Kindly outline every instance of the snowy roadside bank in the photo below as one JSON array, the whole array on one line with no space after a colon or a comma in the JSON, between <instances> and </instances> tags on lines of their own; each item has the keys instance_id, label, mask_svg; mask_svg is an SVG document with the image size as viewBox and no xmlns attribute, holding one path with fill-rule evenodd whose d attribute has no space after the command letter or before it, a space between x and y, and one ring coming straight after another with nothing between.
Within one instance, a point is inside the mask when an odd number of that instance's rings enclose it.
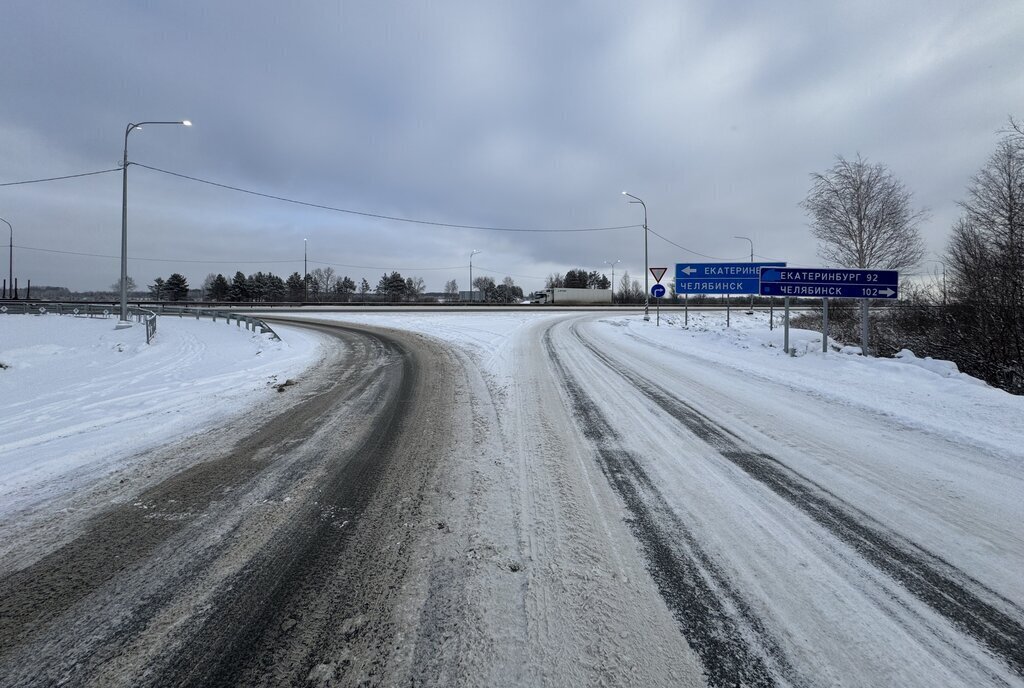
<instances>
[{"instance_id":1,"label":"snowy roadside bank","mask_svg":"<svg viewBox=\"0 0 1024 688\"><path fill-rule=\"evenodd\" d=\"M769 331L766 313L750 315L733 312L731 327L725 329L723 313L691 313L687 329L680 314L662 317L662 327L652 327L638 318L602 318L603 325L620 328L625 336L617 339L641 356L653 344L675 350L692 359L700 359L802 392L827 404L853 407L877 413L888 421L1017 458L1019 468L1024 437L1019 421L1024 413L1024 397L1015 396L960 372L952 362L918 358L905 349L898 358L866 358L854 353L860 349L846 348L839 352L831 340L828 354L821 351L821 332L796 329L790 330L790 344L798 352L794 358L783 354L783 332L780 325ZM773 400L764 398L765 405L770 406Z\"/></svg>"},{"instance_id":2,"label":"snowy roadside bank","mask_svg":"<svg viewBox=\"0 0 1024 688\"><path fill-rule=\"evenodd\" d=\"M114 471L134 455L185 434L197 433L249 407L272 401L276 392L273 384L297 376L319 358L319 337L311 332L290 328L282 331L283 341L205 320L161 318L157 338L148 346L139 327L115 331L112 320L50 315L42 316L6 315L0 321L0 411L0 516L73 489Z\"/></svg>"}]
</instances>

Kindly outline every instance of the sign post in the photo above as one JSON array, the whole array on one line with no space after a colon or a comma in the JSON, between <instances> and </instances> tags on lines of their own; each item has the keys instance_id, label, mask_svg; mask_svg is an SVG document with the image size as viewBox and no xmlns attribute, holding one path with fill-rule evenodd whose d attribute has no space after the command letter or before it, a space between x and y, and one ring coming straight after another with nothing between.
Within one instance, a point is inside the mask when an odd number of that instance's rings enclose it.
<instances>
[{"instance_id":1,"label":"sign post","mask_svg":"<svg viewBox=\"0 0 1024 688\"><path fill-rule=\"evenodd\" d=\"M897 299L899 276L896 270L882 270L831 268L794 268L762 267L760 271L760 294L764 296L785 296L787 304L786 310L784 346L788 350L789 329L788 304L789 297L819 297L823 299L823 350L827 350L827 298L851 298L864 300L862 305L866 310L869 299ZM866 317L862 334L863 354L868 356Z\"/></svg>"},{"instance_id":2,"label":"sign post","mask_svg":"<svg viewBox=\"0 0 1024 688\"><path fill-rule=\"evenodd\" d=\"M667 267L651 267L649 269L655 280L656 284L651 287L651 293L656 299L656 326L660 326L660 300L665 294L666 290L664 286L660 284L662 278L667 271Z\"/></svg>"},{"instance_id":3,"label":"sign post","mask_svg":"<svg viewBox=\"0 0 1024 688\"><path fill-rule=\"evenodd\" d=\"M660 284L656 284L651 287L651 294L656 300L656 326L660 326L660 303L661 299L665 294L666 290L664 286Z\"/></svg>"}]
</instances>

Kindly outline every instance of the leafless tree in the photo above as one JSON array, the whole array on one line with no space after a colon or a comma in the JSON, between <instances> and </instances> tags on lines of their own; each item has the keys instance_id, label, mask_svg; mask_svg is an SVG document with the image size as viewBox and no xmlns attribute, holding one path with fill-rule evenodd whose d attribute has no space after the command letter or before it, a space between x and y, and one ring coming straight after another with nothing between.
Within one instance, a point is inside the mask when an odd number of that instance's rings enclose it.
<instances>
[{"instance_id":1,"label":"leafless tree","mask_svg":"<svg viewBox=\"0 0 1024 688\"><path fill-rule=\"evenodd\" d=\"M812 188L801 205L810 214L812 232L819 242L819 254L827 261L843 267L885 269L895 269L916 265L924 256L924 245L917 226L926 216L925 211L911 209L911 194L886 166L877 163L872 164L859 155L852 162L838 155L835 166L824 173L812 173Z\"/></svg>"},{"instance_id":2,"label":"leafless tree","mask_svg":"<svg viewBox=\"0 0 1024 688\"><path fill-rule=\"evenodd\" d=\"M133 292L137 289L135 281L131 276L127 276L126 284L127 286L126 290L129 294ZM111 286L110 290L116 294L120 292L121 286L121 281L119 277Z\"/></svg>"},{"instance_id":3,"label":"leafless tree","mask_svg":"<svg viewBox=\"0 0 1024 688\"><path fill-rule=\"evenodd\" d=\"M924 257L924 244L917 227L926 215L925 211L912 209L910 191L881 163L872 164L858 154L855 160L850 161L838 155L835 165L824 173L812 173L812 186L802 205L811 217L811 231L819 242L819 255L827 261L843 267L883 269L896 269L915 265ZM869 354L868 302L864 300L861 306L862 325L861 346L864 353Z\"/></svg>"},{"instance_id":4,"label":"leafless tree","mask_svg":"<svg viewBox=\"0 0 1024 688\"><path fill-rule=\"evenodd\" d=\"M958 317L962 328L972 334L965 346L976 348L975 357L986 362L990 368L984 376L989 381L1019 393L1024 392L1024 133L1020 132L1021 125L1011 119L1011 127L981 170L972 178L965 200L960 203L964 214L954 227L947 251L947 260L951 273L951 293L953 300L964 307Z\"/></svg>"}]
</instances>

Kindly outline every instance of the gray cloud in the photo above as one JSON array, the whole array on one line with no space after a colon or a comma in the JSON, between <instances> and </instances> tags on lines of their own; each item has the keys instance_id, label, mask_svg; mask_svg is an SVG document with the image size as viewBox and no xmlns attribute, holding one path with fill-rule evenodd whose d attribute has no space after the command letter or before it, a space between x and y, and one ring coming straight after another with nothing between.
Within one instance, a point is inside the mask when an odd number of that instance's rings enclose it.
<instances>
[{"instance_id":1,"label":"gray cloud","mask_svg":"<svg viewBox=\"0 0 1024 688\"><path fill-rule=\"evenodd\" d=\"M758 254L799 264L818 263L799 203L808 187L808 173L829 167L835 154L861 154L891 166L932 212L924 230L931 250L941 250L967 180L988 155L1008 114L1021 114L1024 17L1017 5L944 3L775 3L743 8L723 3L520 3L6 2L1 23L0 182L117 166L128 121L191 118L194 128L150 127L131 135L131 160L264 192L365 211L463 224L549 228L639 224L643 213L620 197L623 187L646 199L652 228L690 250L738 260L748 248L735 234L753 236ZM316 261L363 266L337 270L374 283L385 268L422 275L433 290L452 277L465 286L469 271L424 269L466 265L471 248L484 250L474 264L498 272L539 278L577 265L601 269L605 260L623 259L620 268L642 278L642 235L639 229L586 234L508 234L401 224L309 209L220 190L133 167L130 173L130 271L140 284L178 270L198 284L207 272L301 271L303 237ZM13 222L18 246L117 256L119 250L120 175L0 189L0 215ZM16 272L22 280L80 288L102 288L117 279L118 261L16 249ZM651 263L669 265L696 256L651 237ZM540 287L539 279L519 278L527 290Z\"/></svg>"}]
</instances>

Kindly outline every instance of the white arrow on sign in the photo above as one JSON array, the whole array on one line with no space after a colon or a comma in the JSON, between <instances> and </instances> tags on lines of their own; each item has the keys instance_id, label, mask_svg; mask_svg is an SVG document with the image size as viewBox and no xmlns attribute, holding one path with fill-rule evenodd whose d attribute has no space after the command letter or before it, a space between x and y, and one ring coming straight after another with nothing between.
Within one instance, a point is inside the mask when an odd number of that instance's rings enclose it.
<instances>
[{"instance_id":1,"label":"white arrow on sign","mask_svg":"<svg viewBox=\"0 0 1024 688\"><path fill-rule=\"evenodd\" d=\"M889 288L884 289L886 290L879 290L879 293L887 296L891 296L896 293L896 292Z\"/></svg>"},{"instance_id":2,"label":"white arrow on sign","mask_svg":"<svg viewBox=\"0 0 1024 688\"><path fill-rule=\"evenodd\" d=\"M681 270L681 272L688 276L692 275L694 273L698 271L689 266L687 266Z\"/></svg>"}]
</instances>

